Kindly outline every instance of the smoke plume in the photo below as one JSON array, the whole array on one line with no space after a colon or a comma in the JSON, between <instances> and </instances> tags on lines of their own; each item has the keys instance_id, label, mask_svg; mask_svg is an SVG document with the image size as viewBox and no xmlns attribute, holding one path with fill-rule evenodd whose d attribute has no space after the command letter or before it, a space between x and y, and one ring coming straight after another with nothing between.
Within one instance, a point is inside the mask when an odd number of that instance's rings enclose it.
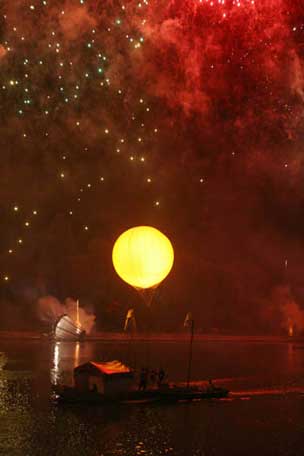
<instances>
[{"instance_id":1,"label":"smoke plume","mask_svg":"<svg viewBox=\"0 0 304 456\"><path fill-rule=\"evenodd\" d=\"M65 314L69 316L73 321L77 322L77 302L71 298L66 298L66 300L62 303L56 298L52 296L43 296L38 301L38 316L41 321L48 323L52 326L58 318ZM88 334L92 331L95 321L95 315L83 308L79 306L79 322L81 326L86 332Z\"/></svg>"},{"instance_id":2,"label":"smoke plume","mask_svg":"<svg viewBox=\"0 0 304 456\"><path fill-rule=\"evenodd\" d=\"M297 302L289 286L287 285L282 285L274 288L272 292L271 299L268 305L264 307L263 314L265 319L274 331L282 331L290 336L303 334L304 330L304 311Z\"/></svg>"}]
</instances>

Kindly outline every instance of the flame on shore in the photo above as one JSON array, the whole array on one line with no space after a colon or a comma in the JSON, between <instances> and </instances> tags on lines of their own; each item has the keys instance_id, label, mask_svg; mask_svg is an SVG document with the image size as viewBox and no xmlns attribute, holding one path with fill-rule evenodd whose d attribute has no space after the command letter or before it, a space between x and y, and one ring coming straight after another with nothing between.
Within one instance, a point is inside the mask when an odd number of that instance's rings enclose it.
<instances>
[{"instance_id":1,"label":"flame on shore","mask_svg":"<svg viewBox=\"0 0 304 456\"><path fill-rule=\"evenodd\" d=\"M294 333L294 329L292 324L290 324L288 328L288 333L289 337L293 337Z\"/></svg>"}]
</instances>

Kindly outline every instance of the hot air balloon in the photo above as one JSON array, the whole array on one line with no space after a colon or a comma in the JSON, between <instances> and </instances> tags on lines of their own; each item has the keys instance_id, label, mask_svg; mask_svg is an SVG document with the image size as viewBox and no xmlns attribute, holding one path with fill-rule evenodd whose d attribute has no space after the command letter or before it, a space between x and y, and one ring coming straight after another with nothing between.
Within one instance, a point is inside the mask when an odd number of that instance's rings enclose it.
<instances>
[{"instance_id":1,"label":"hot air balloon","mask_svg":"<svg viewBox=\"0 0 304 456\"><path fill-rule=\"evenodd\" d=\"M115 270L121 279L139 291L148 305L150 305L153 297L153 292L157 287L167 276L170 272L172 268L174 260L174 253L172 245L170 241L165 235L155 228L148 226L137 226L126 231L119 236L114 245L112 255L113 263Z\"/></svg>"}]
</instances>

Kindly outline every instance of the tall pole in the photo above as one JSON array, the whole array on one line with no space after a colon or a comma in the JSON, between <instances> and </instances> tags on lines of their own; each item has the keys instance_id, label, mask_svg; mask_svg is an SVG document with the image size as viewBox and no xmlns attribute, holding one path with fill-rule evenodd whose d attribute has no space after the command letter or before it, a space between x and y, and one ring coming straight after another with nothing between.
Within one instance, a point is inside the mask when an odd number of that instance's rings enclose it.
<instances>
[{"instance_id":1,"label":"tall pole","mask_svg":"<svg viewBox=\"0 0 304 456\"><path fill-rule=\"evenodd\" d=\"M136 332L136 320L135 316L134 309L129 309L126 316L125 320L124 329L125 332L129 332L129 351L128 349L129 355L129 359L135 370L136 368L136 355L133 341L135 332ZM133 356L133 363L131 362L132 352L134 351ZM133 347L133 351L132 350Z\"/></svg>"},{"instance_id":2,"label":"tall pole","mask_svg":"<svg viewBox=\"0 0 304 456\"><path fill-rule=\"evenodd\" d=\"M189 351L188 365L187 380L187 388L189 388L190 384L191 371L192 363L193 344L194 332L194 321L195 320L191 319L190 326L190 332Z\"/></svg>"},{"instance_id":3,"label":"tall pole","mask_svg":"<svg viewBox=\"0 0 304 456\"><path fill-rule=\"evenodd\" d=\"M80 326L79 311L79 300L77 300L76 303L76 322L78 327Z\"/></svg>"}]
</instances>

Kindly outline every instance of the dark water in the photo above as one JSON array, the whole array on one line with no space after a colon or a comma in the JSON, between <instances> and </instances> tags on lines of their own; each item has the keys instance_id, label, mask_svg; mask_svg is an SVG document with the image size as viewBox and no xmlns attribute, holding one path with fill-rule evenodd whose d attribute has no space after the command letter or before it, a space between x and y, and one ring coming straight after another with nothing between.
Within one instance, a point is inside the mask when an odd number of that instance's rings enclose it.
<instances>
[{"instance_id":1,"label":"dark water","mask_svg":"<svg viewBox=\"0 0 304 456\"><path fill-rule=\"evenodd\" d=\"M197 342L194 348L193 371L192 379L197 381L212 378L228 386L234 393L229 401L205 401L172 405L133 405L98 407L58 406L51 401L51 382L70 382L73 366L91 359L100 360L120 359L124 362L139 366L147 362L154 367L165 366L172 381L184 381L187 357L187 348L184 343L152 342L148 348L144 342L131 346L127 343L86 342L81 344L67 343L54 344L48 341L32 342L10 342L0 341L0 350L7 358L7 365L0 373L0 455L32 456L41 455L119 456L162 455L191 456L224 455L291 456L304 455L304 350L294 350L292 344L277 343L213 342Z\"/></svg>"}]
</instances>

